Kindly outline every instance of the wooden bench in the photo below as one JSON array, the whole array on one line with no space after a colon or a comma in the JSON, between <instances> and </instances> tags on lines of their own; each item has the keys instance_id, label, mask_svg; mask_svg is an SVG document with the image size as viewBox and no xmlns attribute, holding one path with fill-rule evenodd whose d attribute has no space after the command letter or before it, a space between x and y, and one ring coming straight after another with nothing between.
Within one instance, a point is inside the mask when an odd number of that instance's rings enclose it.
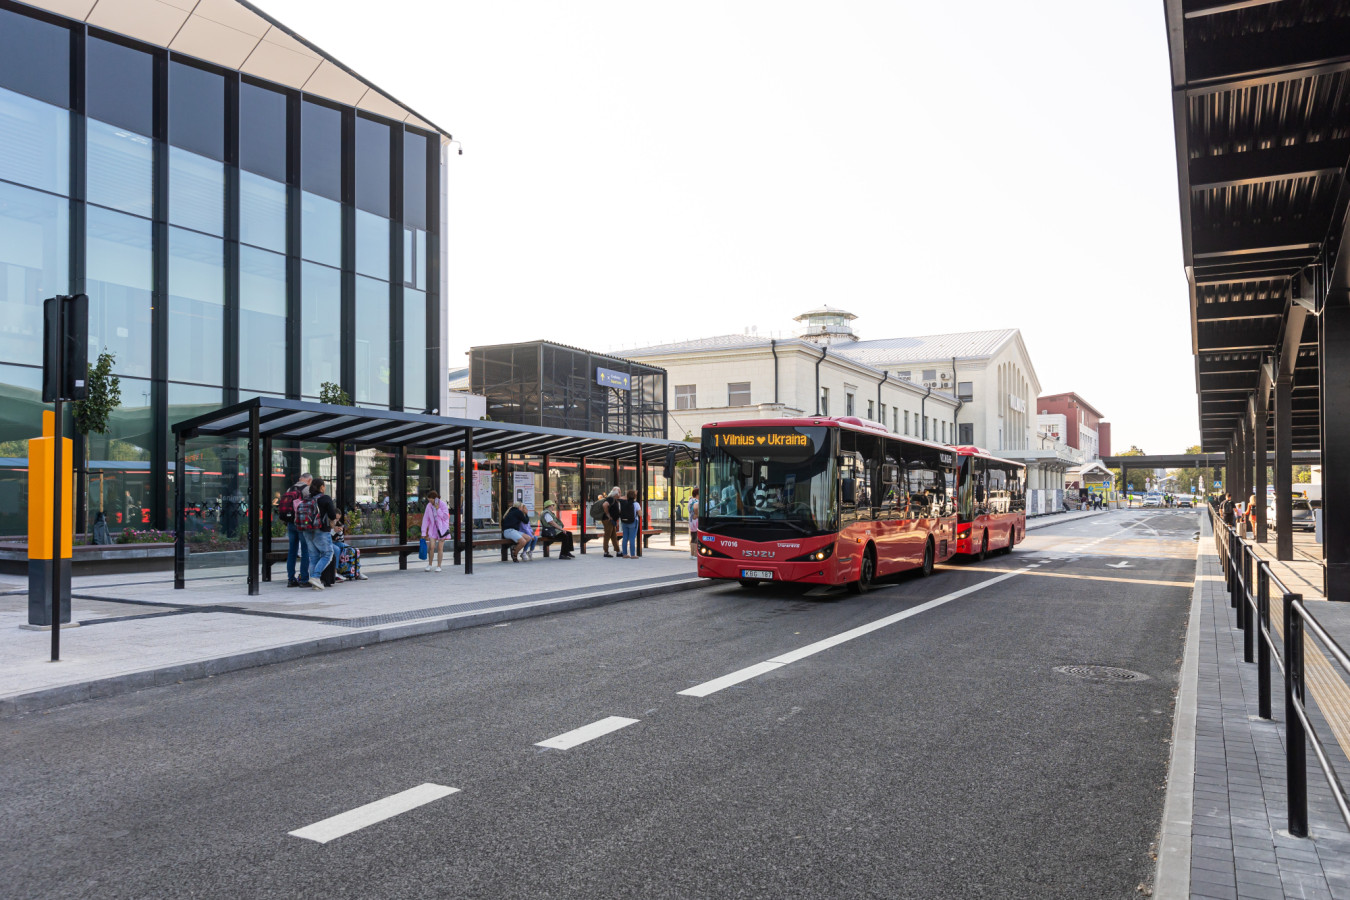
<instances>
[{"instance_id":1,"label":"wooden bench","mask_svg":"<svg viewBox=\"0 0 1350 900\"><path fill-rule=\"evenodd\" d=\"M409 555L419 554L420 542L406 542L401 544L383 544L371 546L362 546L350 545L360 551L362 558L398 554L401 568L406 568L406 560ZM278 550L264 551L262 562L262 581L272 581L271 569L274 564L285 564L288 556L288 550Z\"/></svg>"},{"instance_id":2,"label":"wooden bench","mask_svg":"<svg viewBox=\"0 0 1350 900\"><path fill-rule=\"evenodd\" d=\"M573 536L574 546L580 547L589 542L603 537L603 532L599 533L592 531L588 531L584 537L578 531L568 531ZM543 549L543 555L548 559L550 545L561 541L561 536L556 536L551 538L545 537L540 537L539 541Z\"/></svg>"}]
</instances>

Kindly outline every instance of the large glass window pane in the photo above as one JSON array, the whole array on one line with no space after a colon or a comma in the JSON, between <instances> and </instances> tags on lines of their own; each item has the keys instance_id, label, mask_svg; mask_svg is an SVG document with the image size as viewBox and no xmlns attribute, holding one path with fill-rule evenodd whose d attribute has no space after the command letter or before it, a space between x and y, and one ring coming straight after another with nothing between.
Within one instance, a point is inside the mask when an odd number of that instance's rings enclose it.
<instances>
[{"instance_id":1,"label":"large glass window pane","mask_svg":"<svg viewBox=\"0 0 1350 900\"><path fill-rule=\"evenodd\" d=\"M426 137L417 133L404 130L404 157L403 178L404 202L403 219L404 223L426 230L428 226L427 219L427 164L428 142Z\"/></svg>"},{"instance_id":2,"label":"large glass window pane","mask_svg":"<svg viewBox=\"0 0 1350 900\"><path fill-rule=\"evenodd\" d=\"M391 129L386 125L357 115L355 126L356 162L356 190L355 199L357 207L383 217L390 216L390 183Z\"/></svg>"},{"instance_id":3,"label":"large glass window pane","mask_svg":"<svg viewBox=\"0 0 1350 900\"><path fill-rule=\"evenodd\" d=\"M87 122L87 197L90 202L146 217L152 215L153 153L151 138L89 118Z\"/></svg>"},{"instance_id":4,"label":"large glass window pane","mask_svg":"<svg viewBox=\"0 0 1350 900\"><path fill-rule=\"evenodd\" d=\"M406 285L422 290L427 288L427 233L419 229L404 226L402 247L404 264L403 269L403 278Z\"/></svg>"},{"instance_id":5,"label":"large glass window pane","mask_svg":"<svg viewBox=\"0 0 1350 900\"><path fill-rule=\"evenodd\" d=\"M90 206L87 211L87 291L89 298L89 358L93 359L106 348L117 356L113 372L124 376L149 377L151 373L152 254L151 223L147 220Z\"/></svg>"},{"instance_id":6,"label":"large glass window pane","mask_svg":"<svg viewBox=\"0 0 1350 900\"><path fill-rule=\"evenodd\" d=\"M63 27L34 19L7 9L0 9L0 85L57 106L68 107L70 102L70 32Z\"/></svg>"},{"instance_id":7,"label":"large glass window pane","mask_svg":"<svg viewBox=\"0 0 1350 900\"><path fill-rule=\"evenodd\" d=\"M170 178L169 197L169 223L215 235L224 235L225 172L223 163L174 147L169 147Z\"/></svg>"},{"instance_id":8,"label":"large glass window pane","mask_svg":"<svg viewBox=\"0 0 1350 900\"><path fill-rule=\"evenodd\" d=\"M336 201L341 201L341 148L342 144L341 125L341 115L337 110L306 100L302 107L302 186L306 191L315 193Z\"/></svg>"},{"instance_id":9,"label":"large glass window pane","mask_svg":"<svg viewBox=\"0 0 1350 900\"><path fill-rule=\"evenodd\" d=\"M410 411L420 411L428 407L426 386L427 374L427 301L425 293L405 288L403 292L403 344L402 361L404 376L404 409Z\"/></svg>"},{"instance_id":10,"label":"large glass window pane","mask_svg":"<svg viewBox=\"0 0 1350 900\"><path fill-rule=\"evenodd\" d=\"M221 384L223 379L224 299L224 248L221 240L174 228L169 232L169 312L168 379L175 381Z\"/></svg>"},{"instance_id":11,"label":"large glass window pane","mask_svg":"<svg viewBox=\"0 0 1350 900\"><path fill-rule=\"evenodd\" d=\"M356 280L355 360L356 380L354 402L387 406L389 402L390 360L390 296L388 283L358 276Z\"/></svg>"},{"instance_id":12,"label":"large glass window pane","mask_svg":"<svg viewBox=\"0 0 1350 900\"><path fill-rule=\"evenodd\" d=\"M223 75L174 61L170 64L169 83L169 140L171 144L218 161L224 161L224 118L225 80Z\"/></svg>"},{"instance_id":13,"label":"large glass window pane","mask_svg":"<svg viewBox=\"0 0 1350 900\"><path fill-rule=\"evenodd\" d=\"M88 116L143 135L153 135L153 58L150 54L95 37L89 37L86 43L86 111Z\"/></svg>"},{"instance_id":14,"label":"large glass window pane","mask_svg":"<svg viewBox=\"0 0 1350 900\"><path fill-rule=\"evenodd\" d=\"M245 243L280 252L287 252L287 190L284 184L249 172L240 170L240 240Z\"/></svg>"},{"instance_id":15,"label":"large glass window pane","mask_svg":"<svg viewBox=\"0 0 1350 900\"><path fill-rule=\"evenodd\" d=\"M283 183L287 180L287 99L283 94L241 81L240 90L240 168Z\"/></svg>"},{"instance_id":16,"label":"large glass window pane","mask_svg":"<svg viewBox=\"0 0 1350 900\"><path fill-rule=\"evenodd\" d=\"M154 437L150 381L123 377L120 382L122 404L109 416L109 428L105 434L91 433L87 439L88 456L87 489L89 521L93 521L99 512L104 512L110 529L116 532L126 527L145 528L150 526L152 513L151 500L153 474L150 469L150 450Z\"/></svg>"},{"instance_id":17,"label":"large glass window pane","mask_svg":"<svg viewBox=\"0 0 1350 900\"><path fill-rule=\"evenodd\" d=\"M38 368L0 365L0 408L5 412L0 417L0 534L18 535L27 533L27 439L41 434L43 405L41 398L42 369Z\"/></svg>"},{"instance_id":18,"label":"large glass window pane","mask_svg":"<svg viewBox=\"0 0 1350 900\"><path fill-rule=\"evenodd\" d=\"M321 385L325 382L340 383L341 343L340 338L341 316L341 276L338 270L305 262L302 267L301 280L302 287L301 324L302 358L301 395L317 398Z\"/></svg>"},{"instance_id":19,"label":"large glass window pane","mask_svg":"<svg viewBox=\"0 0 1350 900\"><path fill-rule=\"evenodd\" d=\"M301 229L301 254L303 258L335 267L341 267L342 231L342 208L339 202L307 192L302 192Z\"/></svg>"},{"instance_id":20,"label":"large glass window pane","mask_svg":"<svg viewBox=\"0 0 1350 900\"><path fill-rule=\"evenodd\" d=\"M68 277L68 228L69 202L65 199L0 182L0 361L36 365L42 364L42 300L66 292Z\"/></svg>"},{"instance_id":21,"label":"large glass window pane","mask_svg":"<svg viewBox=\"0 0 1350 900\"><path fill-rule=\"evenodd\" d=\"M0 88L0 179L22 184L61 194L69 194L70 115L68 110Z\"/></svg>"},{"instance_id":22,"label":"large glass window pane","mask_svg":"<svg viewBox=\"0 0 1350 900\"><path fill-rule=\"evenodd\" d=\"M391 224L389 220L359 209L355 213L356 229L356 272L385 280L389 279L390 265L390 238Z\"/></svg>"},{"instance_id":23,"label":"large glass window pane","mask_svg":"<svg viewBox=\"0 0 1350 900\"><path fill-rule=\"evenodd\" d=\"M240 287L239 388L260 391L285 392L286 322L286 265L284 256L248 247L240 247Z\"/></svg>"}]
</instances>

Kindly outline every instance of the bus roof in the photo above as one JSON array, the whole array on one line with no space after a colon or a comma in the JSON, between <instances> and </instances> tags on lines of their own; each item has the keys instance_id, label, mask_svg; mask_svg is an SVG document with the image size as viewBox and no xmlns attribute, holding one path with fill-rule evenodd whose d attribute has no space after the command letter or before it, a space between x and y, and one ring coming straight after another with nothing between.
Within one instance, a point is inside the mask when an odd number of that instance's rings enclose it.
<instances>
[{"instance_id":1,"label":"bus roof","mask_svg":"<svg viewBox=\"0 0 1350 900\"><path fill-rule=\"evenodd\" d=\"M841 428L857 432L868 433L951 452L957 448L937 442L907 435L894 434L879 423L868 421L855 416L835 417L822 416L818 417L794 417L755 419L743 419L706 423L702 428L787 427L815 426Z\"/></svg>"},{"instance_id":2,"label":"bus roof","mask_svg":"<svg viewBox=\"0 0 1350 900\"><path fill-rule=\"evenodd\" d=\"M961 456L977 457L990 460L1014 465L1025 468L1025 464L999 457L984 449L970 445L960 445L951 448Z\"/></svg>"}]
</instances>

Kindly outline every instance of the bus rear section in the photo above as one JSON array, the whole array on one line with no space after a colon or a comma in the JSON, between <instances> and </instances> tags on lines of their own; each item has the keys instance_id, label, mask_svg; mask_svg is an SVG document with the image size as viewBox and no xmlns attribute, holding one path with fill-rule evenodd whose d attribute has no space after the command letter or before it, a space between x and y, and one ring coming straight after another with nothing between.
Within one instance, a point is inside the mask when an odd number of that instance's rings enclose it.
<instances>
[{"instance_id":1,"label":"bus rear section","mask_svg":"<svg viewBox=\"0 0 1350 900\"><path fill-rule=\"evenodd\" d=\"M1007 552L1025 539L1025 465L994 457L976 447L956 448L959 457L958 496L957 552L983 559L989 552Z\"/></svg>"},{"instance_id":2,"label":"bus rear section","mask_svg":"<svg viewBox=\"0 0 1350 900\"><path fill-rule=\"evenodd\" d=\"M698 575L705 577L737 580L747 584L769 581L838 584L840 557L836 555L837 525L837 474L831 429L823 425L804 424L798 419L780 423L773 420L706 426L703 430L700 478L701 488L698 545Z\"/></svg>"}]
</instances>

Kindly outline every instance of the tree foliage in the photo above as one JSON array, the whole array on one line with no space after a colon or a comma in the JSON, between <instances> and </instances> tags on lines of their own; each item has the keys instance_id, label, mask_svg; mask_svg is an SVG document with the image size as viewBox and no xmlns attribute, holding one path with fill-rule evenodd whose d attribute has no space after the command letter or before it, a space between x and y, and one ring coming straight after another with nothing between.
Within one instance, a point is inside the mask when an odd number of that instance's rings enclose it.
<instances>
[{"instance_id":1,"label":"tree foliage","mask_svg":"<svg viewBox=\"0 0 1350 900\"><path fill-rule=\"evenodd\" d=\"M1122 469L1117 468L1110 470L1119 491L1130 491L1141 492L1145 490L1145 480L1148 474L1148 470L1140 469L1130 469L1128 482L1122 477ZM1144 450L1132 444L1129 449L1118 454L1118 456L1142 456L1146 455Z\"/></svg>"},{"instance_id":2,"label":"tree foliage","mask_svg":"<svg viewBox=\"0 0 1350 900\"><path fill-rule=\"evenodd\" d=\"M110 416L121 403L120 380L111 372L116 355L104 349L94 364L88 366L86 380L87 393L86 399L72 403L72 416L76 429L86 436L93 433L106 434Z\"/></svg>"},{"instance_id":3,"label":"tree foliage","mask_svg":"<svg viewBox=\"0 0 1350 900\"><path fill-rule=\"evenodd\" d=\"M350 406L354 405L349 395L338 384L331 382L323 382L320 387L319 398L321 403L331 405Z\"/></svg>"}]
</instances>

